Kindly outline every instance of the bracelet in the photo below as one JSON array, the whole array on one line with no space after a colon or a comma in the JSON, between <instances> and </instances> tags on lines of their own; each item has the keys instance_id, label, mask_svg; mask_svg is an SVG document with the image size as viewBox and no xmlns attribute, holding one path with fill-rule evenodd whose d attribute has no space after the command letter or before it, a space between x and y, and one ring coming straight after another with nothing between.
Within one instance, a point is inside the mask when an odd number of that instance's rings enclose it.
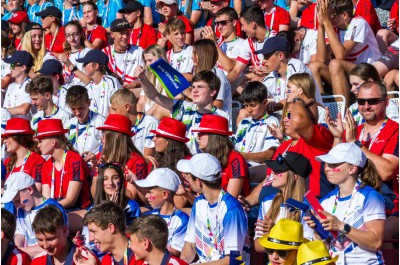
<instances>
[{"instance_id":1,"label":"bracelet","mask_svg":"<svg viewBox=\"0 0 400 265\"><path fill-rule=\"evenodd\" d=\"M71 70L72 74L73 73L78 70L77 66L75 65Z\"/></svg>"}]
</instances>

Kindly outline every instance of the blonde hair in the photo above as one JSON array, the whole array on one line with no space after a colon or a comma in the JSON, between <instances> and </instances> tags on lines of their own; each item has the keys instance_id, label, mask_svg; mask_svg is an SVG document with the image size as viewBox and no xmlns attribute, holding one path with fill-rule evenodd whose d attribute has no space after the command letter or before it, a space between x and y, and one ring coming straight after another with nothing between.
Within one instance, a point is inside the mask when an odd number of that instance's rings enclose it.
<instances>
[{"instance_id":1,"label":"blonde hair","mask_svg":"<svg viewBox=\"0 0 400 265\"><path fill-rule=\"evenodd\" d=\"M288 83L290 83L301 88L302 88L304 94L307 98L311 98L315 100L315 96L316 86L313 78L307 73L298 73L293 75L288 79Z\"/></svg>"},{"instance_id":2,"label":"blonde hair","mask_svg":"<svg viewBox=\"0 0 400 265\"><path fill-rule=\"evenodd\" d=\"M146 54L150 54L154 56L158 59L163 58L167 63L168 61L165 51L160 45L155 44L146 48L144 52L143 53L143 61L144 59L144 55ZM161 82L156 82L156 76L150 71L146 71L146 76L148 79L155 87L158 92L161 93L165 90L164 89L160 83ZM144 95L146 102L146 104L150 104L152 101L145 95Z\"/></svg>"},{"instance_id":3,"label":"blonde hair","mask_svg":"<svg viewBox=\"0 0 400 265\"><path fill-rule=\"evenodd\" d=\"M35 72L41 69L46 52L44 40L44 32L42 32L43 36L43 39L41 47L39 51L35 51L33 47L32 46L32 42L31 38L32 30L25 33L23 38L22 41L22 50L24 50L30 53L34 59L34 65L32 68L34 72Z\"/></svg>"},{"instance_id":4,"label":"blonde hair","mask_svg":"<svg viewBox=\"0 0 400 265\"><path fill-rule=\"evenodd\" d=\"M279 214L281 206L288 198L292 198L298 201L302 201L306 191L306 183L305 178L301 177L302 176L298 176L296 181L295 174L290 170L286 173L288 173L287 180L284 193L280 192L276 194L268 211L266 215L270 218L276 223L276 219ZM300 222L300 212L298 211L288 212L285 218L296 221Z\"/></svg>"},{"instance_id":5,"label":"blonde hair","mask_svg":"<svg viewBox=\"0 0 400 265\"><path fill-rule=\"evenodd\" d=\"M123 88L118 90L111 96L110 101L111 104L115 104L119 105L124 103L128 103L132 105L132 108L136 109L137 99L134 93L129 90L130 89Z\"/></svg>"}]
</instances>

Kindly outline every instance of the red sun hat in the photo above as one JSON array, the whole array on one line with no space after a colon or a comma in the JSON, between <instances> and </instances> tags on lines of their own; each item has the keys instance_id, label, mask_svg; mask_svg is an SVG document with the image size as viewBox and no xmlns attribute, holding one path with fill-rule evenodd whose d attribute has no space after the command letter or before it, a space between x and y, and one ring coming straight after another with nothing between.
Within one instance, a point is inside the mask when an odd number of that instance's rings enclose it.
<instances>
[{"instance_id":1,"label":"red sun hat","mask_svg":"<svg viewBox=\"0 0 400 265\"><path fill-rule=\"evenodd\" d=\"M1 135L1 137L6 137L14 135L31 135L35 134L35 131L31 129L30 123L27 119L19 118L12 118L7 121L5 128L5 130Z\"/></svg>"},{"instance_id":2,"label":"red sun hat","mask_svg":"<svg viewBox=\"0 0 400 265\"><path fill-rule=\"evenodd\" d=\"M59 119L46 119L38 122L38 125L36 138L39 139L46 137L61 135L63 135L69 132L69 130L68 129L64 129L63 126L62 121Z\"/></svg>"},{"instance_id":3,"label":"red sun hat","mask_svg":"<svg viewBox=\"0 0 400 265\"><path fill-rule=\"evenodd\" d=\"M202 117L198 129L192 130L192 132L208 133L229 136L233 134L233 132L229 131L229 128L228 121L226 118L212 114L207 114Z\"/></svg>"},{"instance_id":4,"label":"red sun hat","mask_svg":"<svg viewBox=\"0 0 400 265\"><path fill-rule=\"evenodd\" d=\"M125 134L132 137L136 134L131 131L132 125L132 123L130 119L124 116L117 114L109 114L105 121L103 126L97 127L97 130L106 130L118 132Z\"/></svg>"},{"instance_id":5,"label":"red sun hat","mask_svg":"<svg viewBox=\"0 0 400 265\"><path fill-rule=\"evenodd\" d=\"M17 11L13 13L11 17L7 22L9 23L10 22L14 24L21 24L23 22L29 23L29 19L27 13L24 11Z\"/></svg>"},{"instance_id":6,"label":"red sun hat","mask_svg":"<svg viewBox=\"0 0 400 265\"><path fill-rule=\"evenodd\" d=\"M161 120L161 121L156 130L150 130L150 133L154 133L155 135L185 143L189 141L189 140L186 136L186 125L181 122L175 119L166 117Z\"/></svg>"}]
</instances>

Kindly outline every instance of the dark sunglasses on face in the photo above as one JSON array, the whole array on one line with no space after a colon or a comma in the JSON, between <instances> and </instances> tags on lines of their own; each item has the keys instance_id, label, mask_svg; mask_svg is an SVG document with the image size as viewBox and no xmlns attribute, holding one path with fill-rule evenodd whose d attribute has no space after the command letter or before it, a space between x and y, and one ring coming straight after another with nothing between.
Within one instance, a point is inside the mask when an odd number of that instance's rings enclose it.
<instances>
[{"instance_id":1,"label":"dark sunglasses on face","mask_svg":"<svg viewBox=\"0 0 400 265\"><path fill-rule=\"evenodd\" d=\"M265 248L265 252L269 255L273 255L274 252L276 252L278 256L284 259L287 258L287 257L291 250L277 250L273 249Z\"/></svg>"},{"instance_id":2,"label":"dark sunglasses on face","mask_svg":"<svg viewBox=\"0 0 400 265\"><path fill-rule=\"evenodd\" d=\"M291 118L291 112L287 112L286 114L286 118L290 120Z\"/></svg>"},{"instance_id":3,"label":"dark sunglasses on face","mask_svg":"<svg viewBox=\"0 0 400 265\"><path fill-rule=\"evenodd\" d=\"M357 98L357 101L358 105L365 105L365 104L367 101L369 105L376 105L380 103L380 102L385 100L385 98L371 98L367 99Z\"/></svg>"},{"instance_id":4,"label":"dark sunglasses on face","mask_svg":"<svg viewBox=\"0 0 400 265\"><path fill-rule=\"evenodd\" d=\"M228 23L232 21L230 20L223 20L221 21L215 21L215 25L217 26L221 25L222 26L226 26L227 24Z\"/></svg>"},{"instance_id":5,"label":"dark sunglasses on face","mask_svg":"<svg viewBox=\"0 0 400 265\"><path fill-rule=\"evenodd\" d=\"M22 65L18 63L14 64L10 64L10 68L13 70L17 67L21 67Z\"/></svg>"}]
</instances>

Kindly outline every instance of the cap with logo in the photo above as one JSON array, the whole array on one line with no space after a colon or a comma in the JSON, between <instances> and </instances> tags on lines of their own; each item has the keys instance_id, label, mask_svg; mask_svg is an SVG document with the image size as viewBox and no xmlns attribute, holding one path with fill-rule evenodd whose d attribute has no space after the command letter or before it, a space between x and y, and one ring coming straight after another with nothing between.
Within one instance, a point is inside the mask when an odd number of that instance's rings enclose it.
<instances>
[{"instance_id":1,"label":"cap with logo","mask_svg":"<svg viewBox=\"0 0 400 265\"><path fill-rule=\"evenodd\" d=\"M117 19L113 21L110 26L110 30L111 32L115 32L124 29L128 29L132 28L128 21L125 19Z\"/></svg>"}]
</instances>

